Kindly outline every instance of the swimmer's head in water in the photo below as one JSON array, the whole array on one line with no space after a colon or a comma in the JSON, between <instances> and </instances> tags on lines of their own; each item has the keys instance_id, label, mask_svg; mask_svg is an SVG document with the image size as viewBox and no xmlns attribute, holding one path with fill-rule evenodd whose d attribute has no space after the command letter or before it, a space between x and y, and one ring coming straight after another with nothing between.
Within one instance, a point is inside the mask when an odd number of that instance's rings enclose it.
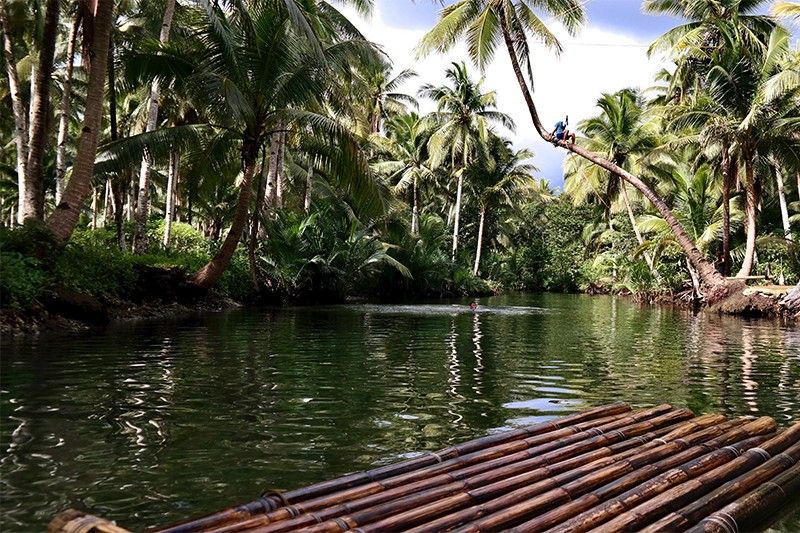
<instances>
[{"instance_id":1,"label":"swimmer's head in water","mask_svg":"<svg viewBox=\"0 0 800 533\"><path fill-rule=\"evenodd\" d=\"M475 302L473 302L468 306L473 310L475 310L478 306L479 305Z\"/></svg>"}]
</instances>

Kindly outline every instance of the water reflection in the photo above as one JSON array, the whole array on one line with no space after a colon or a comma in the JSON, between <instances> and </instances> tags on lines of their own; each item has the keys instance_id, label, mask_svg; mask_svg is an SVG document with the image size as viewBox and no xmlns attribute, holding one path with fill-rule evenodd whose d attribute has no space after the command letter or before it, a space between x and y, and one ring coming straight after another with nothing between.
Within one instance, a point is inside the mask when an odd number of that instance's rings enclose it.
<instances>
[{"instance_id":1,"label":"water reflection","mask_svg":"<svg viewBox=\"0 0 800 533\"><path fill-rule=\"evenodd\" d=\"M120 327L103 335L45 339L3 345L0 372L0 477L4 531L41 530L53 513L70 506L87 507L136 530L250 498L266 488L287 489L376 465L504 428L528 424L597 404L626 399L637 406L665 402L728 414L768 414L783 424L800 419L800 331L776 323L691 314L665 308L641 308L624 299L550 295L505 296L484 300L474 313L465 302L394 306L363 305L210 315L184 322ZM782 527L800 527L795 517Z\"/></svg>"}]
</instances>

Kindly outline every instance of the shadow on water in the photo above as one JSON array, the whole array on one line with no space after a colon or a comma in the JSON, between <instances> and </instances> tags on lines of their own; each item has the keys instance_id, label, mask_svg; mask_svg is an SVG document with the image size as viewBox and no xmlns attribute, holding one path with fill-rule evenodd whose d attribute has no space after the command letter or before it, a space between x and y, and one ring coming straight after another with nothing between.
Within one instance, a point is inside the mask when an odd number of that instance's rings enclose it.
<instances>
[{"instance_id":1,"label":"shadow on water","mask_svg":"<svg viewBox=\"0 0 800 533\"><path fill-rule=\"evenodd\" d=\"M624 399L637 406L666 402L729 415L771 415L782 425L800 418L800 331L772 322L690 314L671 308L641 307L617 298L556 295L507 295L480 300L476 311L469 309L470 300L389 306L367 304L275 310L250 310L204 315L181 321L118 325L101 334L31 339L3 344L0 362L0 472L3 531L41 530L53 514L69 506L84 507L136 529L218 509L225 504L248 500L265 489L288 489L435 449L487 433L533 423L596 405ZM800 518L794 512L777 527L788 531L800 529Z\"/></svg>"}]
</instances>

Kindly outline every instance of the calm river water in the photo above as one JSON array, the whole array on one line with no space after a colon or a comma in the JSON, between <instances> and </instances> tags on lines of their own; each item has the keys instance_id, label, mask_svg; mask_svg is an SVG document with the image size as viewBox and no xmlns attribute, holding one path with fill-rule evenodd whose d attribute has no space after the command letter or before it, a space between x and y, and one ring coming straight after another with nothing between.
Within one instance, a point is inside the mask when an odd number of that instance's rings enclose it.
<instances>
[{"instance_id":1,"label":"calm river water","mask_svg":"<svg viewBox=\"0 0 800 533\"><path fill-rule=\"evenodd\" d=\"M252 499L266 489L288 489L403 458L409 452L432 450L501 429L529 424L591 406L625 399L638 407L663 402L731 415L771 415L782 424L800 420L800 330L773 322L691 315L683 311L638 306L622 298L557 295L507 296L485 299L475 314L464 303L396 306L366 305L232 312L167 323L143 323L115 327L103 334L45 337L3 343L0 373L1 523L3 532L42 530L53 514L67 507L85 508L134 529L177 520ZM775 527L784 530L800 530L800 515L796 512Z\"/></svg>"}]
</instances>

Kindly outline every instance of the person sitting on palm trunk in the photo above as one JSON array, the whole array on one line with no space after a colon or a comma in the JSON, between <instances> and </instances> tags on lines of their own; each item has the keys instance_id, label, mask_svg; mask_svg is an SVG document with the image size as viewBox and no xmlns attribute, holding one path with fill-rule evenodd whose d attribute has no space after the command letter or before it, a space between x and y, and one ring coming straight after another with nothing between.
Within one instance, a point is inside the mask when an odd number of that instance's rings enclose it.
<instances>
[{"instance_id":1,"label":"person sitting on palm trunk","mask_svg":"<svg viewBox=\"0 0 800 533\"><path fill-rule=\"evenodd\" d=\"M574 144L575 142L575 133L571 132L567 129L568 123L568 115L564 121L558 121L555 125L555 129L550 133L558 140L565 140L569 141L571 138L571 143Z\"/></svg>"}]
</instances>

